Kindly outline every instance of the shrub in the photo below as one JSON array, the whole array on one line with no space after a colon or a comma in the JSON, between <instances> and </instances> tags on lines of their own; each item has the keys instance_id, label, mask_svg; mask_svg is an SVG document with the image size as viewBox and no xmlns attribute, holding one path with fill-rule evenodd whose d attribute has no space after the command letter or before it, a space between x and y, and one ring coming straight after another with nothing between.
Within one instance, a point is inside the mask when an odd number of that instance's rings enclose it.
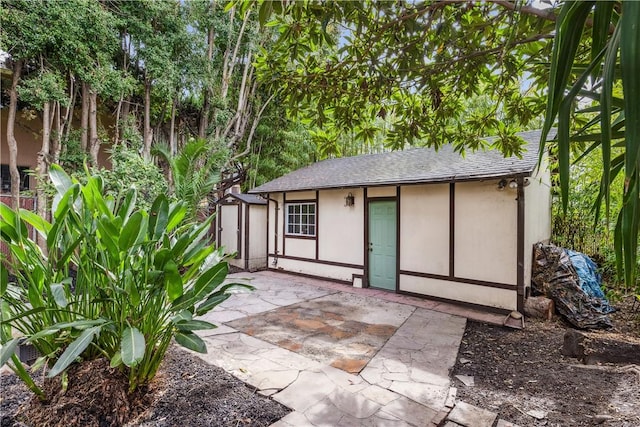
<instances>
[{"instance_id":1,"label":"shrub","mask_svg":"<svg viewBox=\"0 0 640 427\"><path fill-rule=\"evenodd\" d=\"M206 345L193 331L216 327L210 323L194 318L208 312L230 296L230 290L239 284L223 284L228 268L220 253L205 241L210 219L200 224L182 223L187 210L183 202L169 204L164 195L157 196L149 210L136 209L136 189L130 189L123 198L103 197L103 182L100 176L91 176L84 185L72 179L58 166L53 166L49 174L57 192L53 202L51 224L27 210L14 211L5 205L0 205L0 235L10 248L10 257L2 260L16 277L10 283L6 268L2 269L0 296L2 349L0 353L0 364L8 363L35 393L43 397L13 352L21 340L33 344L42 356L38 363L47 366L49 378L62 373L78 358L86 360L104 356L128 375L130 392L154 377L173 337L178 344L195 351L206 352ZM28 222L46 239L48 257L27 234ZM13 339L13 328L23 336Z\"/></svg>"}]
</instances>

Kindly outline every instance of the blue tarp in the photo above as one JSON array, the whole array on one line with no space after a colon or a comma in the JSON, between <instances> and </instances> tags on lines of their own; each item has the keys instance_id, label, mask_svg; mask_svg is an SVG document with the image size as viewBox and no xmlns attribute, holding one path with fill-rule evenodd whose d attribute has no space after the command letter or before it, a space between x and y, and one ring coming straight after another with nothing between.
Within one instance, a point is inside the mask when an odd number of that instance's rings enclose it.
<instances>
[{"instance_id":1,"label":"blue tarp","mask_svg":"<svg viewBox=\"0 0 640 427\"><path fill-rule=\"evenodd\" d=\"M567 249L565 249L578 275L580 288L588 295L601 301L601 307L602 313L606 314L614 312L616 310L611 307L604 293L601 288L602 282L601 274L597 270L597 265L589 257L584 254Z\"/></svg>"}]
</instances>

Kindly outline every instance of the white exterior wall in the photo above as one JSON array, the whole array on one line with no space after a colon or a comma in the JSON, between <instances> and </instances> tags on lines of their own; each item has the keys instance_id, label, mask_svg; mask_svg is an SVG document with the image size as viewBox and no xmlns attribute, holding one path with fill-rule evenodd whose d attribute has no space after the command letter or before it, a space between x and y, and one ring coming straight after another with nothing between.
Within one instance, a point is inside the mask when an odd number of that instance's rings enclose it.
<instances>
[{"instance_id":1,"label":"white exterior wall","mask_svg":"<svg viewBox=\"0 0 640 427\"><path fill-rule=\"evenodd\" d=\"M317 209L318 219L318 256L319 260L359 265L363 265L364 261L363 249L364 245L364 206L363 191L359 189L352 189L348 190L324 190L319 192L319 201ZM350 192L354 196L354 206L345 207L345 198Z\"/></svg>"},{"instance_id":2,"label":"white exterior wall","mask_svg":"<svg viewBox=\"0 0 640 427\"><path fill-rule=\"evenodd\" d=\"M541 241L549 241L551 234L551 188L550 175L546 155L541 167L533 177L529 178L529 185L524 187L525 199L525 228L524 251L524 259L525 275L524 280L525 286L530 286L531 282L532 262L532 253L534 244Z\"/></svg>"},{"instance_id":3,"label":"white exterior wall","mask_svg":"<svg viewBox=\"0 0 640 427\"><path fill-rule=\"evenodd\" d=\"M443 275L449 274L449 184L431 184L407 186L401 188L400 219L400 235L401 249L400 270Z\"/></svg>"},{"instance_id":4,"label":"white exterior wall","mask_svg":"<svg viewBox=\"0 0 640 427\"><path fill-rule=\"evenodd\" d=\"M395 186L386 186L384 187L371 187L367 189L367 198L384 197L395 197L397 190Z\"/></svg>"},{"instance_id":5,"label":"white exterior wall","mask_svg":"<svg viewBox=\"0 0 640 427\"><path fill-rule=\"evenodd\" d=\"M452 282L444 280L411 276L405 275L401 275L401 290L441 298L457 301L483 305L508 310L515 310L517 306L517 294L515 288L513 290L496 288L491 288L472 284Z\"/></svg>"},{"instance_id":6,"label":"white exterior wall","mask_svg":"<svg viewBox=\"0 0 640 427\"><path fill-rule=\"evenodd\" d=\"M249 231L248 266L249 270L261 269L266 267L267 253L266 243L267 235L266 225L267 215L267 205L245 205L249 210Z\"/></svg>"},{"instance_id":7,"label":"white exterior wall","mask_svg":"<svg viewBox=\"0 0 640 427\"><path fill-rule=\"evenodd\" d=\"M282 258L278 258L276 266L274 264L274 257L269 257L268 267L289 272L298 273L349 282L350 284L353 280L353 275L363 275L363 269L323 264L313 262L313 260L309 261L305 261Z\"/></svg>"},{"instance_id":8,"label":"white exterior wall","mask_svg":"<svg viewBox=\"0 0 640 427\"><path fill-rule=\"evenodd\" d=\"M506 284L517 284L517 210L516 191L508 188L503 191L497 191L497 180L482 182L456 183L455 188L455 205L454 268L456 277Z\"/></svg>"},{"instance_id":9,"label":"white exterior wall","mask_svg":"<svg viewBox=\"0 0 640 427\"><path fill-rule=\"evenodd\" d=\"M273 193L269 195L272 200L268 200L268 233L267 237L268 243L268 254L282 255L283 233L284 210L282 193Z\"/></svg>"}]
</instances>

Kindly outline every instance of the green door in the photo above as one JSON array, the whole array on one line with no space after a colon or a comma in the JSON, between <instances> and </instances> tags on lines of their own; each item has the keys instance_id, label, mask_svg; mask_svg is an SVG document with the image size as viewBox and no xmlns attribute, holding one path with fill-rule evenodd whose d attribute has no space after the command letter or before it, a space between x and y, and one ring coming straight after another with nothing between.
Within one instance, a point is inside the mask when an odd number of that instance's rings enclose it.
<instances>
[{"instance_id":1,"label":"green door","mask_svg":"<svg viewBox=\"0 0 640 427\"><path fill-rule=\"evenodd\" d=\"M391 290L396 290L396 252L397 248L396 223L396 201L374 201L369 203L369 285L373 287Z\"/></svg>"}]
</instances>

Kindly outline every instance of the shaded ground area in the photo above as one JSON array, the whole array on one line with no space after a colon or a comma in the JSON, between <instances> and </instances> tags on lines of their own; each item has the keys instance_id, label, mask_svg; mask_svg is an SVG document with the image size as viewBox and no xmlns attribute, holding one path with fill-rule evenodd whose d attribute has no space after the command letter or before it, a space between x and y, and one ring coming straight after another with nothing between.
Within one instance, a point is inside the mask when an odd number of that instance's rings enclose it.
<instances>
[{"instance_id":1,"label":"shaded ground area","mask_svg":"<svg viewBox=\"0 0 640 427\"><path fill-rule=\"evenodd\" d=\"M145 397L145 401L153 403L145 409L135 408L140 414L126 425L152 427L189 426L268 426L290 412L288 408L270 399L260 395L236 378L219 368L207 364L197 357L177 348L171 348L160 372L150 390L151 395ZM46 425L41 422L24 424L18 420L16 416L19 406L29 401L31 395L24 386L13 374L3 373L0 379L0 426L5 427ZM93 420L85 414L74 413L72 417L67 417L62 425L66 427L79 426L113 426L120 425L115 417L109 420ZM85 396L95 404L101 404L92 394L98 384L84 381ZM73 387L71 376L69 390ZM49 418L50 425L55 426Z\"/></svg>"},{"instance_id":2,"label":"shaded ground area","mask_svg":"<svg viewBox=\"0 0 640 427\"><path fill-rule=\"evenodd\" d=\"M458 399L498 413L499 417L524 427L548 425L557 426L593 426L597 425L640 426L640 376L634 369L620 365L606 364L590 366L583 365L576 359L564 357L561 353L564 335L569 326L560 320L550 322L528 321L525 330L515 330L469 321L460 348L457 362L452 373L454 385L458 387L457 394ZM630 334L637 334L638 324L630 320L629 307L623 305L622 310L613 316L615 331ZM454 375L474 376L475 386L467 388ZM532 413L541 417L536 419Z\"/></svg>"},{"instance_id":3,"label":"shaded ground area","mask_svg":"<svg viewBox=\"0 0 640 427\"><path fill-rule=\"evenodd\" d=\"M379 301L349 294L333 294L226 323L231 327L247 334L351 373L359 373L371 359L413 311L413 307L383 301Z\"/></svg>"}]
</instances>

